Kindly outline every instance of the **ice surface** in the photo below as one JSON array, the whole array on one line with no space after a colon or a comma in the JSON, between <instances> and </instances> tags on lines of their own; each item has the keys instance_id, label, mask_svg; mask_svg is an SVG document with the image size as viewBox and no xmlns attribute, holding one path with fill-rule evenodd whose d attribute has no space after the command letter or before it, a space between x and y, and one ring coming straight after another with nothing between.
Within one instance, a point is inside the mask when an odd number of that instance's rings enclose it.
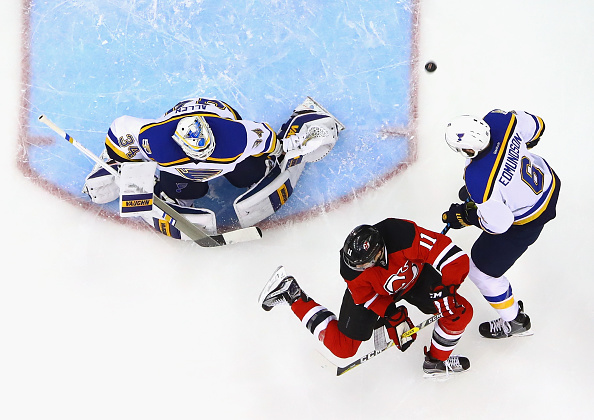
<instances>
[{"instance_id":1,"label":"ice surface","mask_svg":"<svg viewBox=\"0 0 594 420\"><path fill-rule=\"evenodd\" d=\"M0 114L5 132L2 165L6 174L3 197L4 241L0 289L0 417L8 419L301 419L474 419L519 418L526 419L589 418L594 407L590 393L594 370L589 361L592 339L594 283L591 278L593 192L588 171L593 150L589 109L594 92L590 69L594 66L593 5L591 1L555 2L502 0L494 2L424 0L420 3L419 68L430 59L438 64L437 72L418 74L418 160L401 174L343 206L306 221L294 221L279 229L267 230L261 242L208 250L110 222L73 206L26 179L16 165L21 97L21 10L15 2L7 2L0 17L3 45ZM481 113L493 108L524 109L542 116L548 128L536 151L547 159L563 180L557 219L545 228L541 238L508 273L517 296L523 300L535 332L534 336L493 342L478 337L478 324L495 316L471 283L464 283L460 292L474 304L475 316L456 351L471 358L471 371L442 383L421 378L422 346L428 343L430 328L421 332L417 341L405 354L393 349L338 379L320 368L316 356L319 345L286 307L265 312L257 306L257 295L275 268L281 263L318 302L337 312L345 286L338 274L338 249L351 227L391 216L412 218L428 228L441 229L440 214L455 198L461 182L463 160L443 144L443 127L450 117L463 113ZM469 228L449 235L467 251L479 232ZM58 113L69 130L78 126L74 114ZM177 2L200 10L206 2ZM248 89L248 69L237 89ZM128 9L139 2L110 2ZM281 16L287 22L304 14L303 8L299 15ZM158 13L160 0L147 3ZM411 310L417 323L425 317ZM56 2L60 6L82 2Z\"/></svg>"}]
</instances>

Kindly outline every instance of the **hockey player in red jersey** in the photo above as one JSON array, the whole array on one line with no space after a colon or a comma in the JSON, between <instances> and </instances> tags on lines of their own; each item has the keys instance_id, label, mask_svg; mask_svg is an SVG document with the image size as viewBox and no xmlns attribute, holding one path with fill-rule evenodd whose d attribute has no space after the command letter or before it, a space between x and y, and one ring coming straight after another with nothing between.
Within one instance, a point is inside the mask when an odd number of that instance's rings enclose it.
<instances>
[{"instance_id":1,"label":"hockey player in red jersey","mask_svg":"<svg viewBox=\"0 0 594 420\"><path fill-rule=\"evenodd\" d=\"M332 312L315 301L302 290L292 276L273 276L261 293L259 301L267 312L277 305L289 304L295 314L309 330L337 357L346 358L354 356L362 342L370 339L375 328L385 325L389 336L401 351L406 351L416 338L416 334L401 340L402 334L414 327L406 307L397 303L402 300L415 306L425 314L443 314L435 325L429 350L425 347L424 373L431 375L468 370L471 365L467 357L450 355L472 318L473 310L471 304L456 291L469 272L469 257L446 236L423 228L408 220L390 218L373 225L362 225L355 228L348 236L340 253L340 272L347 285L338 318Z\"/></svg>"}]
</instances>

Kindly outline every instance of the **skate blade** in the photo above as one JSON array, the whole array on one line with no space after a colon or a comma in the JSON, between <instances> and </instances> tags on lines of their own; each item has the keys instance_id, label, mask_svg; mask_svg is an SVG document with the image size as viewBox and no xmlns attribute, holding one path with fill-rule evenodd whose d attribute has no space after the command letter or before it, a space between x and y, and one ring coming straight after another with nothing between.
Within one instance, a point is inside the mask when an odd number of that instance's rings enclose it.
<instances>
[{"instance_id":1,"label":"skate blade","mask_svg":"<svg viewBox=\"0 0 594 420\"><path fill-rule=\"evenodd\" d=\"M534 335L534 331L530 330L524 332L516 334L512 334L511 337L521 337L530 336Z\"/></svg>"},{"instance_id":2,"label":"skate blade","mask_svg":"<svg viewBox=\"0 0 594 420\"><path fill-rule=\"evenodd\" d=\"M428 373L424 373L423 377L426 379L433 379L433 380L441 382L446 381L452 377L452 376L456 376L462 373L464 373L470 370L470 367L469 369L462 371L457 372L451 371L446 372Z\"/></svg>"},{"instance_id":3,"label":"skate blade","mask_svg":"<svg viewBox=\"0 0 594 420\"><path fill-rule=\"evenodd\" d=\"M266 284L259 295L258 302L261 306L263 302L270 291L276 287L280 281L287 277L285 268L281 265L275 270L270 279Z\"/></svg>"},{"instance_id":4,"label":"skate blade","mask_svg":"<svg viewBox=\"0 0 594 420\"><path fill-rule=\"evenodd\" d=\"M529 330L524 332L510 335L499 337L486 337L482 335L481 336L482 338L490 340L495 340L508 338L515 337L525 337L534 335L534 332L531 330Z\"/></svg>"}]
</instances>

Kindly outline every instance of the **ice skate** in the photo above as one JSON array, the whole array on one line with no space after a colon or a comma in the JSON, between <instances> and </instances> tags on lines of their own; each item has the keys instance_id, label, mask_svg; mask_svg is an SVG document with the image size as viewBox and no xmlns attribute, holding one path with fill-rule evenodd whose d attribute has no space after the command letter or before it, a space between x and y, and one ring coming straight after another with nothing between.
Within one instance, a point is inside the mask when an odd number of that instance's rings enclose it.
<instances>
[{"instance_id":1,"label":"ice skate","mask_svg":"<svg viewBox=\"0 0 594 420\"><path fill-rule=\"evenodd\" d=\"M470 362L468 358L460 355L452 355L445 361L441 361L433 358L427 353L423 365L423 370L425 374L425 377L433 377L463 372L470 369Z\"/></svg>"},{"instance_id":2,"label":"ice skate","mask_svg":"<svg viewBox=\"0 0 594 420\"><path fill-rule=\"evenodd\" d=\"M264 310L269 311L274 307L280 305L291 305L296 301L301 298L304 294L294 278L291 276L287 276L284 267L281 266L276 269L271 278L262 291L259 298L259 302Z\"/></svg>"},{"instance_id":3,"label":"ice skate","mask_svg":"<svg viewBox=\"0 0 594 420\"><path fill-rule=\"evenodd\" d=\"M531 325L530 319L528 315L524 313L522 301L518 301L519 311L515 319L511 321L505 321L501 318L492 321L481 323L479 326L479 332L483 337L499 339L514 336L526 336L534 334L530 331Z\"/></svg>"}]
</instances>

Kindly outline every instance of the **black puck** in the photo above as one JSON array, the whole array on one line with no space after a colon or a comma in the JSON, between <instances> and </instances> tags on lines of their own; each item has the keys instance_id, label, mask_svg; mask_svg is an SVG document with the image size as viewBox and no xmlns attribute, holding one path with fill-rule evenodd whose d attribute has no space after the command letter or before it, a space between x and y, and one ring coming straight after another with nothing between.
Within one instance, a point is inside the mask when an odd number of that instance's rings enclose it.
<instances>
[{"instance_id":1,"label":"black puck","mask_svg":"<svg viewBox=\"0 0 594 420\"><path fill-rule=\"evenodd\" d=\"M437 67L435 63L436 62L430 61L425 64L425 70L428 72L434 72L437 68Z\"/></svg>"}]
</instances>

